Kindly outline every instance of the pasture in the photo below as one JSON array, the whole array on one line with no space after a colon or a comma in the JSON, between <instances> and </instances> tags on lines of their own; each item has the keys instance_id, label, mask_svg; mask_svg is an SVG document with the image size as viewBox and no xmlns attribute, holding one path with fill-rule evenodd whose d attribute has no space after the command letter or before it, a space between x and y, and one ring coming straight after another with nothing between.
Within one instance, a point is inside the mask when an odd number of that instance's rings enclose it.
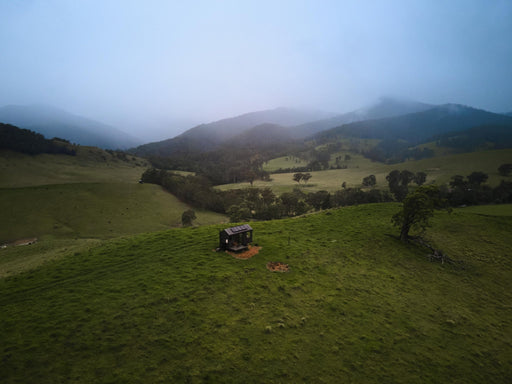
<instances>
[{"instance_id":1,"label":"pasture","mask_svg":"<svg viewBox=\"0 0 512 384\"><path fill-rule=\"evenodd\" d=\"M434 183L440 185L448 183L452 176L459 175L466 176L475 171L485 172L489 175L488 184L492 186L497 186L504 177L499 174L497 168L504 163L510 163L512 159L512 149L504 149L442 156L414 161L412 160L396 164L388 164L373 162L357 154L351 154L351 160L341 162L348 168L311 172L312 178L306 184L293 181L293 173L271 174L271 181L255 180L253 186L261 188L269 187L276 193L291 192L295 186L299 186L307 191L325 190L332 192L341 189L342 182L346 182L347 188L361 188L363 178L372 174L376 176L377 183L376 188L383 189L387 188L386 176L394 169L403 170L407 169L412 172L425 172L427 176L427 183ZM287 162L286 157L277 159L276 162L270 161L267 169L276 168L283 168L282 165L286 163L293 163L291 156ZM217 187L224 190L249 187L250 183L228 184ZM331 160L337 156L343 156L345 152L331 155ZM509 176L506 180L511 180Z\"/></svg>"},{"instance_id":2,"label":"pasture","mask_svg":"<svg viewBox=\"0 0 512 384\"><path fill-rule=\"evenodd\" d=\"M437 212L426 238L458 262L454 265L429 262L425 249L401 243L389 220L399 204L374 204L328 211L293 219L252 223L255 240L263 249L248 261L212 251L217 245L220 225L177 229L116 239L82 252L75 252L37 268L0 280L0 346L0 380L4 383L27 382L37 378L38 383L73 382L199 382L251 383L272 382L445 383L506 383L512 375L512 294L509 288L512 271L511 216L485 216L457 208L452 214ZM286 273L269 272L264 266L270 261L287 263L291 270Z\"/></svg>"}]
</instances>

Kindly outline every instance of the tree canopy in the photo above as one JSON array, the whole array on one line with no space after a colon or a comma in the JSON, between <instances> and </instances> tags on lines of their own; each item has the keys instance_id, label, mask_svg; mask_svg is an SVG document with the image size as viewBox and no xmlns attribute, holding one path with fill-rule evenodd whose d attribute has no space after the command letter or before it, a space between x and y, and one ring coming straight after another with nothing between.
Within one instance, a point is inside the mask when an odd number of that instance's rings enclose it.
<instances>
[{"instance_id":1,"label":"tree canopy","mask_svg":"<svg viewBox=\"0 0 512 384\"><path fill-rule=\"evenodd\" d=\"M438 187L434 185L430 185L426 186L421 186L413 192L408 194L404 199L402 209L391 218L394 225L400 227L400 239L405 242L409 240L409 233L411 229L415 229L423 231L430 225L430 220L433 215L434 209L443 207L443 201L440 196L440 192Z\"/></svg>"}]
</instances>

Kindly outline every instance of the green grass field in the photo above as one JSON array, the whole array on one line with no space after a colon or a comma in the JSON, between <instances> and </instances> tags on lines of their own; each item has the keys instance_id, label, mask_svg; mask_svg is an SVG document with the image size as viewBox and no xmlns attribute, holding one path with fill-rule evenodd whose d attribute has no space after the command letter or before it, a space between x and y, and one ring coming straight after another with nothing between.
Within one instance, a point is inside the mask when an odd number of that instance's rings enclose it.
<instances>
[{"instance_id":1,"label":"green grass field","mask_svg":"<svg viewBox=\"0 0 512 384\"><path fill-rule=\"evenodd\" d=\"M61 155L43 155L31 156L5 151L0 151L0 211L2 215L0 222L0 245L24 238L38 237L39 243L29 247L12 247L2 250L0 257L3 263L0 269L0 276L5 276L35 267L49 260L58 258L72 250L76 252L97 245L99 241L132 234L157 231L180 226L182 213L191 208L157 185L137 184L147 165L144 160L128 156L128 161L121 161L110 153L96 148L80 147L76 157ZM227 221L224 215L196 210L195 225L213 224Z\"/></svg>"},{"instance_id":2,"label":"green grass field","mask_svg":"<svg viewBox=\"0 0 512 384\"><path fill-rule=\"evenodd\" d=\"M103 150L93 147L79 147L77 156L42 154L33 156L9 151L0 150L0 188L8 188L55 184L103 182L138 182L143 171L149 166L145 160L128 155L129 161L122 161Z\"/></svg>"},{"instance_id":3,"label":"green grass field","mask_svg":"<svg viewBox=\"0 0 512 384\"><path fill-rule=\"evenodd\" d=\"M427 183L445 184L449 182L452 176L457 175L467 176L474 171L482 171L489 175L488 185L495 186L504 178L499 175L497 168L504 163L510 163L512 159L512 149L505 149L444 156L389 165L371 161L360 155L351 155L352 159L344 163L349 168L313 172L310 180L306 185L300 184L307 191L326 190L332 192L341 189L341 183L346 182L348 187L362 187L362 179L371 174L375 175L377 180L377 188L387 188L386 176L394 169L416 172L421 171L427 173ZM284 174L272 174L269 182L259 180L254 182L253 185L260 188L269 187L278 194L291 191L298 185L293 179L293 172ZM218 187L222 190L250 187L249 183L226 184ZM287 161L280 158L275 161L270 161L269 165L277 169Z\"/></svg>"},{"instance_id":4,"label":"green grass field","mask_svg":"<svg viewBox=\"0 0 512 384\"><path fill-rule=\"evenodd\" d=\"M106 239L129 234L162 230L172 227L181 226L181 214L190 207L163 190L160 186L147 184L109 183L100 183L82 184L74 183L10 189L0 189L0 210L4 213L1 228L0 242L6 242L26 237L50 235L59 238L93 238ZM213 213L197 211L197 225L217 223L224 217Z\"/></svg>"},{"instance_id":5,"label":"green grass field","mask_svg":"<svg viewBox=\"0 0 512 384\"><path fill-rule=\"evenodd\" d=\"M262 248L259 254L248 260L238 260L229 255L211 251L217 246L219 225L178 229L111 240L107 243L48 262L41 267L0 280L0 379L1 383L111 382L136 383L142 382L307 383L503 383L512 380L512 264L512 216L494 216L492 207L485 215L465 209L437 213L426 237L462 265L457 267L429 262L424 249L400 243L390 221L399 204L379 204L339 209L292 219L252 223L255 240ZM289 273L271 273L264 267L269 260L289 263ZM503 211L512 212L512 206L504 206Z\"/></svg>"}]
</instances>

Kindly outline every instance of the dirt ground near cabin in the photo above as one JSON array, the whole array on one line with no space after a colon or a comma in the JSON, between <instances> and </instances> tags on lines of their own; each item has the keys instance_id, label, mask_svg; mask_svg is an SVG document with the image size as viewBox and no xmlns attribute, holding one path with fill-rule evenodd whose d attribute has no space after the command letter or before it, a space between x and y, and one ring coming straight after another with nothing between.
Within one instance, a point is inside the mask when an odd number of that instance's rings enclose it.
<instances>
[{"instance_id":1,"label":"dirt ground near cabin","mask_svg":"<svg viewBox=\"0 0 512 384\"><path fill-rule=\"evenodd\" d=\"M249 246L249 249L244 252L238 253L226 251L229 254L235 258L240 259L248 259L254 256L259 253L259 250L263 247L257 246Z\"/></svg>"},{"instance_id":2,"label":"dirt ground near cabin","mask_svg":"<svg viewBox=\"0 0 512 384\"><path fill-rule=\"evenodd\" d=\"M281 262L268 262L266 266L267 269L273 272L287 272L289 271L289 267L288 264L285 264Z\"/></svg>"}]
</instances>

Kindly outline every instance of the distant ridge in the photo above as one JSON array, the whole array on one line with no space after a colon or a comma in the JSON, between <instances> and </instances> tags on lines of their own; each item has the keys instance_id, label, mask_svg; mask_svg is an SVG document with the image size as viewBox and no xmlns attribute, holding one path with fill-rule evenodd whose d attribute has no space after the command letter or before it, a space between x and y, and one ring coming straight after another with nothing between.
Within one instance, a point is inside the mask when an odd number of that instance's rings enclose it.
<instances>
[{"instance_id":1,"label":"distant ridge","mask_svg":"<svg viewBox=\"0 0 512 384\"><path fill-rule=\"evenodd\" d=\"M94 120L72 114L60 109L43 105L33 105L29 106L15 105L9 105L0 108L0 122L10 124L42 134L48 138L59 137L70 141L77 144L93 146L107 149L126 149L134 146L142 142L113 127Z\"/></svg>"},{"instance_id":2,"label":"distant ridge","mask_svg":"<svg viewBox=\"0 0 512 384\"><path fill-rule=\"evenodd\" d=\"M218 148L223 143L237 136L254 127L264 124L272 124L287 127L295 126L310 121L322 119L333 115L331 113L320 111L307 111L283 107L275 109L253 112L234 117L221 120L206 124L202 124L188 130L180 135L173 138L158 142L141 145L132 151L139 155L150 155L167 156L171 154L195 152L196 151L206 151Z\"/></svg>"},{"instance_id":3,"label":"distant ridge","mask_svg":"<svg viewBox=\"0 0 512 384\"><path fill-rule=\"evenodd\" d=\"M434 107L433 105L409 100L400 100L389 97L381 97L376 103L368 107L357 110L325 119L309 122L298 126L294 128L295 137L300 138L309 136L322 131L342 125L360 121L390 117L428 110Z\"/></svg>"},{"instance_id":4,"label":"distant ridge","mask_svg":"<svg viewBox=\"0 0 512 384\"><path fill-rule=\"evenodd\" d=\"M314 137L320 140L327 140L342 136L349 137L403 140L411 144L420 143L427 139L450 132L463 131L475 127L492 124L512 125L512 117L494 113L458 104L445 104L424 111L388 118L369 120L347 124L321 132Z\"/></svg>"}]
</instances>

